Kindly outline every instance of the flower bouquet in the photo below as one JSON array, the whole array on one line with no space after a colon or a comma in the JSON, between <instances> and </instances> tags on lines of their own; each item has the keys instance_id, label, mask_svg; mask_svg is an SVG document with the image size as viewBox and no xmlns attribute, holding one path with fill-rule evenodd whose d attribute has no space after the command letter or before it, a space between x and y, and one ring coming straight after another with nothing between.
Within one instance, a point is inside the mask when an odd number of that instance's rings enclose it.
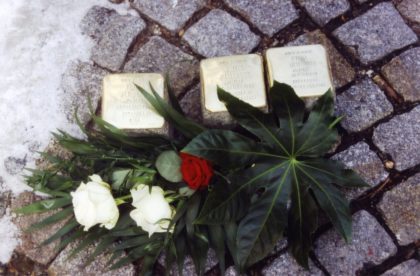
<instances>
[{"instance_id":1,"label":"flower bouquet","mask_svg":"<svg viewBox=\"0 0 420 276\"><path fill-rule=\"evenodd\" d=\"M52 211L49 217L33 225L30 230L38 230L64 220L64 226L42 244L59 240L58 248L63 248L70 243L78 243L71 256L95 243L96 249L86 261L86 265L105 251L111 252L110 268L114 269L142 259L142 274L150 274L160 255L164 254L167 269L177 263L180 274L187 255L191 256L198 274L203 275L208 251L210 247L216 254L222 274L227 260L233 261L237 269L242 272L268 255L282 237L287 236L289 250L300 265L308 268L308 257L312 244L311 235L317 228L318 213L324 213L335 228L347 241L351 239L351 216L349 205L340 190L367 185L360 177L337 162L323 157L339 139L336 126L340 119L333 116L334 99L330 90L320 97L309 111L305 109L305 105L290 86L275 82L268 94L271 109L266 113L236 98L222 89L218 88L218 96L240 127L237 131L207 128L185 117L173 95L171 106L151 88L152 94L138 86L139 91L153 107L179 134L172 140L157 136L133 137L103 120L92 112L94 127L87 129L78 122L87 138L83 141L61 131L54 135L60 144L73 154L67 159L45 153L42 155L51 163L47 169L33 170L26 182L35 190L51 196L17 210L21 214Z\"/></svg>"}]
</instances>

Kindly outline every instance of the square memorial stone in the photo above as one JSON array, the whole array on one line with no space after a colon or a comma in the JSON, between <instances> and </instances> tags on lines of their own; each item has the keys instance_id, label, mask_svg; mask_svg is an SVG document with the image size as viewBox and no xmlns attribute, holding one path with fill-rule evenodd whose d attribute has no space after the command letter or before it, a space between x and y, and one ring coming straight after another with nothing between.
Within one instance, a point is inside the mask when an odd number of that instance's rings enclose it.
<instances>
[{"instance_id":1,"label":"square memorial stone","mask_svg":"<svg viewBox=\"0 0 420 276\"><path fill-rule=\"evenodd\" d=\"M204 123L212 126L231 125L233 121L224 104L218 99L217 90L218 86L239 99L263 110L267 110L267 101L263 69L263 61L261 56L257 54L250 54L246 55L242 55L219 57L202 60L200 66L202 115Z\"/></svg>"},{"instance_id":2,"label":"square memorial stone","mask_svg":"<svg viewBox=\"0 0 420 276\"><path fill-rule=\"evenodd\" d=\"M289 47L273 48L266 50L266 56L269 82L271 87L275 81L291 85L299 97L309 100L314 99L322 95L330 89L334 90L332 82L331 72L325 48L322 45L316 44L315 45L295 46Z\"/></svg>"},{"instance_id":3,"label":"square memorial stone","mask_svg":"<svg viewBox=\"0 0 420 276\"><path fill-rule=\"evenodd\" d=\"M169 128L167 123L162 116L159 115L136 88L135 84L145 89L146 91L151 92L150 85L154 88L159 95L166 100L169 99L165 90L165 83L164 78L161 74L151 73L128 73L126 74L111 74L106 76L103 81L102 116L103 119L114 126L123 130L130 134L137 135L158 135L169 136Z\"/></svg>"}]
</instances>

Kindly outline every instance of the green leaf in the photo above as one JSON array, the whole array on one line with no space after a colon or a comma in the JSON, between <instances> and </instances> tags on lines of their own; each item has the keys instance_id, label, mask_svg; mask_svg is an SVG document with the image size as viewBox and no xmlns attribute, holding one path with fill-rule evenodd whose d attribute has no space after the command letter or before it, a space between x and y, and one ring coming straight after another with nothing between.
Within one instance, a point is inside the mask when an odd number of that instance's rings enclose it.
<instances>
[{"instance_id":1,"label":"green leaf","mask_svg":"<svg viewBox=\"0 0 420 276\"><path fill-rule=\"evenodd\" d=\"M61 228L54 234L47 239L42 242L41 245L46 245L60 238L70 232L74 229L79 226L78 222L73 218L72 218Z\"/></svg>"},{"instance_id":2,"label":"green leaf","mask_svg":"<svg viewBox=\"0 0 420 276\"><path fill-rule=\"evenodd\" d=\"M180 170L181 164L182 161L177 152L171 150L169 151L165 151L160 154L157 159L155 165L160 175L168 181L178 183L176 182L181 182L183 178Z\"/></svg>"},{"instance_id":3,"label":"green leaf","mask_svg":"<svg viewBox=\"0 0 420 276\"><path fill-rule=\"evenodd\" d=\"M215 250L219 263L219 267L221 271L221 274L224 275L225 271L225 252L226 254L225 245L225 237L223 227L220 225L213 225L208 227L210 242L210 246Z\"/></svg>"},{"instance_id":4,"label":"green leaf","mask_svg":"<svg viewBox=\"0 0 420 276\"><path fill-rule=\"evenodd\" d=\"M50 225L58 222L69 217L72 213L73 215L73 209L72 207L68 207L44 219L43 220L32 225L28 228L28 231L33 231L38 230L42 228L44 228Z\"/></svg>"},{"instance_id":5,"label":"green leaf","mask_svg":"<svg viewBox=\"0 0 420 276\"><path fill-rule=\"evenodd\" d=\"M16 213L25 214L37 213L51 211L67 205L71 204L71 198L53 198L55 199L51 199L41 200L31 204L23 207L19 209L15 210Z\"/></svg>"}]
</instances>

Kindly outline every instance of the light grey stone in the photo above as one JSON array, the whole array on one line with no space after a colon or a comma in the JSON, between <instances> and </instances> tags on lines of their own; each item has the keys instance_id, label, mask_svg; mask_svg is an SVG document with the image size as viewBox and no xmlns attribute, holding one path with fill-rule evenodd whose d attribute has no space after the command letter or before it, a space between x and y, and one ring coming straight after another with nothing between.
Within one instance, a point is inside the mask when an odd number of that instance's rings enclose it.
<instances>
[{"instance_id":1,"label":"light grey stone","mask_svg":"<svg viewBox=\"0 0 420 276\"><path fill-rule=\"evenodd\" d=\"M378 264L390 256L396 253L397 249L392 240L376 220L376 219L367 212L362 210L353 215L352 236L352 242L347 244L341 236L334 230L328 231L315 242L315 253L320 261L331 275L337 276L346 275L355 275L357 271L363 267L364 263Z\"/></svg>"},{"instance_id":2,"label":"light grey stone","mask_svg":"<svg viewBox=\"0 0 420 276\"><path fill-rule=\"evenodd\" d=\"M369 145L364 142L360 142L356 144L348 148L348 149L337 154L332 157L333 160L337 160L343 163L347 169L352 169L361 176L362 179L366 181L369 185L374 186L378 184L387 178L389 174L385 170L381 161L374 151L369 149ZM353 198L359 195L363 191L367 189L367 188L352 189L345 193L351 198Z\"/></svg>"},{"instance_id":3,"label":"light grey stone","mask_svg":"<svg viewBox=\"0 0 420 276\"><path fill-rule=\"evenodd\" d=\"M88 99L90 98L94 110L96 110L98 103L102 93L102 79L108 72L87 62L75 61L71 61L62 77L61 86L63 93L61 97L61 105L69 122L75 122L75 118L74 115L77 108L77 116L83 124L87 124L90 119L89 103Z\"/></svg>"},{"instance_id":4,"label":"light grey stone","mask_svg":"<svg viewBox=\"0 0 420 276\"><path fill-rule=\"evenodd\" d=\"M198 77L199 68L197 60L192 56L182 51L175 46L167 42L162 38L158 36L152 36L149 41L138 50L134 57L129 60L124 67L124 72L159 72L165 75L169 74L170 83L176 95L178 95L191 83L194 78Z\"/></svg>"},{"instance_id":5,"label":"light grey stone","mask_svg":"<svg viewBox=\"0 0 420 276\"><path fill-rule=\"evenodd\" d=\"M122 275L127 276L132 276L136 275L135 268L132 263L115 270L110 270L109 266L112 254L104 253L96 257L93 262L86 266L85 267L85 262L95 249L95 245L91 245L72 258L68 257L76 247L78 243L71 243L58 255L48 268L48 275L57 276L71 276L75 275L92 276L100 275L103 276L118 276Z\"/></svg>"},{"instance_id":6,"label":"light grey stone","mask_svg":"<svg viewBox=\"0 0 420 276\"><path fill-rule=\"evenodd\" d=\"M325 25L331 20L341 15L346 12L350 9L350 3L346 0L319 0L315 1L311 0L298 0L299 4L301 4L306 10L314 21L321 26Z\"/></svg>"},{"instance_id":7,"label":"light grey stone","mask_svg":"<svg viewBox=\"0 0 420 276\"><path fill-rule=\"evenodd\" d=\"M273 35L287 26L298 18L298 13L291 0L262 0L258 1L252 0L226 0L227 5L236 10L256 26L263 32L269 35Z\"/></svg>"},{"instance_id":8,"label":"light grey stone","mask_svg":"<svg viewBox=\"0 0 420 276\"><path fill-rule=\"evenodd\" d=\"M40 247L42 242L50 237L64 225L64 221L42 229L38 231L34 231L30 232L26 231L32 224L39 222L44 219L53 214L53 212L47 212L45 213L39 213L28 215L17 215L12 219L13 223L17 226L21 234L20 237L21 243L17 246L16 251L26 256L39 264L46 265L52 261L58 252L56 247L58 245L59 239L47 245ZM11 209L14 210L23 207L41 199L43 199L30 192L24 192L17 197L11 199Z\"/></svg>"},{"instance_id":9,"label":"light grey stone","mask_svg":"<svg viewBox=\"0 0 420 276\"><path fill-rule=\"evenodd\" d=\"M144 21L139 17L130 15L120 16L111 17L111 20L106 25L101 36L92 49L92 54L91 59L99 65L113 71L118 71L123 64L129 48L140 32L145 29L146 25Z\"/></svg>"},{"instance_id":10,"label":"light grey stone","mask_svg":"<svg viewBox=\"0 0 420 276\"><path fill-rule=\"evenodd\" d=\"M393 59L389 63L382 67L382 72L387 80L394 88L397 92L403 96L404 100L409 101L420 101L420 46L406 51Z\"/></svg>"},{"instance_id":11,"label":"light grey stone","mask_svg":"<svg viewBox=\"0 0 420 276\"><path fill-rule=\"evenodd\" d=\"M420 181L420 173L418 173L397 186L393 189L385 193L381 201L377 206L382 213L386 223L395 235L397 238L400 244L405 245L420 239Z\"/></svg>"},{"instance_id":12,"label":"light grey stone","mask_svg":"<svg viewBox=\"0 0 420 276\"><path fill-rule=\"evenodd\" d=\"M418 276L418 275L420 271L420 263L418 260L412 259L399 264L390 270L381 275L384 276Z\"/></svg>"},{"instance_id":13,"label":"light grey stone","mask_svg":"<svg viewBox=\"0 0 420 276\"><path fill-rule=\"evenodd\" d=\"M366 78L352 86L341 94L337 95L336 108L336 114L345 116L341 123L344 128L350 132L356 132L361 131L369 127L379 120L385 117L393 112L393 107L379 87L368 78Z\"/></svg>"},{"instance_id":14,"label":"light grey stone","mask_svg":"<svg viewBox=\"0 0 420 276\"><path fill-rule=\"evenodd\" d=\"M180 101L180 105L182 109L188 118L190 118L197 122L202 122L201 103L200 97L201 97L200 91L200 87L201 86L197 85L187 92L184 96Z\"/></svg>"},{"instance_id":15,"label":"light grey stone","mask_svg":"<svg viewBox=\"0 0 420 276\"><path fill-rule=\"evenodd\" d=\"M397 50L414 43L418 40L416 35L405 23L401 16L395 8L392 3L386 2L377 5L364 14L348 22L336 29L333 33L363 64L369 64L376 61Z\"/></svg>"},{"instance_id":16,"label":"light grey stone","mask_svg":"<svg viewBox=\"0 0 420 276\"><path fill-rule=\"evenodd\" d=\"M10 203L10 199L11 193L8 191L3 191L5 192L0 192L0 218L2 218L6 212L7 208L8 208Z\"/></svg>"},{"instance_id":17,"label":"light grey stone","mask_svg":"<svg viewBox=\"0 0 420 276\"><path fill-rule=\"evenodd\" d=\"M396 116L388 122L380 124L374 131L373 137L373 141L380 150L391 155L391 156L395 162L395 168L400 171L410 168L420 163L420 155L418 151L420 143L420 106L417 106L409 112Z\"/></svg>"},{"instance_id":18,"label":"light grey stone","mask_svg":"<svg viewBox=\"0 0 420 276\"><path fill-rule=\"evenodd\" d=\"M152 0L132 0L132 6L139 11L168 29L173 32L175 32L182 28L189 18L197 11L205 5L205 0L158 0L160 1Z\"/></svg>"},{"instance_id":19,"label":"light grey stone","mask_svg":"<svg viewBox=\"0 0 420 276\"><path fill-rule=\"evenodd\" d=\"M319 30L316 30L311 32L303 34L293 41L287 44L289 46L307 45L314 44L322 44L326 48L328 55L332 73L334 86L339 88L351 82L355 77L355 71L351 66L343 57L327 37L326 35Z\"/></svg>"},{"instance_id":20,"label":"light grey stone","mask_svg":"<svg viewBox=\"0 0 420 276\"><path fill-rule=\"evenodd\" d=\"M89 9L86 15L85 15L80 23L80 28L83 34L88 35L96 41L100 39L109 22L113 19L120 16L115 10L109 9L99 6L94 6Z\"/></svg>"},{"instance_id":21,"label":"light grey stone","mask_svg":"<svg viewBox=\"0 0 420 276\"><path fill-rule=\"evenodd\" d=\"M222 10L216 9L211 11L203 18L186 31L183 37L191 46L196 51L200 54L206 57L224 56L229 55L250 53L249 52L258 45L260 38L251 31L248 25L224 11Z\"/></svg>"},{"instance_id":22,"label":"light grey stone","mask_svg":"<svg viewBox=\"0 0 420 276\"><path fill-rule=\"evenodd\" d=\"M225 272L224 276L238 276L240 275L237 271L234 266L231 266L227 268Z\"/></svg>"},{"instance_id":23,"label":"light grey stone","mask_svg":"<svg viewBox=\"0 0 420 276\"><path fill-rule=\"evenodd\" d=\"M420 1L416 0L404 0L398 4L397 8L404 18L406 18L411 24L414 31L418 34L420 34Z\"/></svg>"},{"instance_id":24,"label":"light grey stone","mask_svg":"<svg viewBox=\"0 0 420 276\"><path fill-rule=\"evenodd\" d=\"M26 162L26 157L22 157L10 156L4 159L4 166L7 172L11 175L16 175L22 172L26 165L27 161Z\"/></svg>"},{"instance_id":25,"label":"light grey stone","mask_svg":"<svg viewBox=\"0 0 420 276\"><path fill-rule=\"evenodd\" d=\"M308 276L322 275L324 274L309 260L309 271L306 270L298 264L292 256L287 252L277 258L269 265L265 267L262 271L262 275L267 276L276 276L280 275L285 276L293 276L297 275L302 276Z\"/></svg>"}]
</instances>

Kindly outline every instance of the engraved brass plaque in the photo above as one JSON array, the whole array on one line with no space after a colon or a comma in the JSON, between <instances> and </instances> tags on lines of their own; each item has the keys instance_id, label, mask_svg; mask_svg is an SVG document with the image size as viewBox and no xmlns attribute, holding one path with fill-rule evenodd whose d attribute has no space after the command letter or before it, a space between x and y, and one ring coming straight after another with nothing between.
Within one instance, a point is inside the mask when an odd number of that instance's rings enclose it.
<instances>
[{"instance_id":1,"label":"engraved brass plaque","mask_svg":"<svg viewBox=\"0 0 420 276\"><path fill-rule=\"evenodd\" d=\"M164 98L164 78L161 74L149 73L135 73L131 74L111 74L106 76L103 81L102 116L104 120L121 129L130 130L156 128L162 128L165 122L163 117L158 114L137 89L134 84L139 85L149 92L151 92L149 82L160 96Z\"/></svg>"},{"instance_id":2,"label":"engraved brass plaque","mask_svg":"<svg viewBox=\"0 0 420 276\"><path fill-rule=\"evenodd\" d=\"M295 46L289 47L273 48L266 50L266 56L270 87L274 82L274 80L281 83L285 83L293 87L299 97L315 97L320 96L325 93L328 89L333 89L331 74L326 51L323 45L315 45Z\"/></svg>"},{"instance_id":3,"label":"engraved brass plaque","mask_svg":"<svg viewBox=\"0 0 420 276\"><path fill-rule=\"evenodd\" d=\"M200 67L202 94L205 109L212 112L218 112L227 111L225 105L218 99L217 92L217 85L238 98L256 107L265 107L267 103L264 78L262 57L256 54L250 54L248 55L242 55L212 58L201 61Z\"/></svg>"}]
</instances>

